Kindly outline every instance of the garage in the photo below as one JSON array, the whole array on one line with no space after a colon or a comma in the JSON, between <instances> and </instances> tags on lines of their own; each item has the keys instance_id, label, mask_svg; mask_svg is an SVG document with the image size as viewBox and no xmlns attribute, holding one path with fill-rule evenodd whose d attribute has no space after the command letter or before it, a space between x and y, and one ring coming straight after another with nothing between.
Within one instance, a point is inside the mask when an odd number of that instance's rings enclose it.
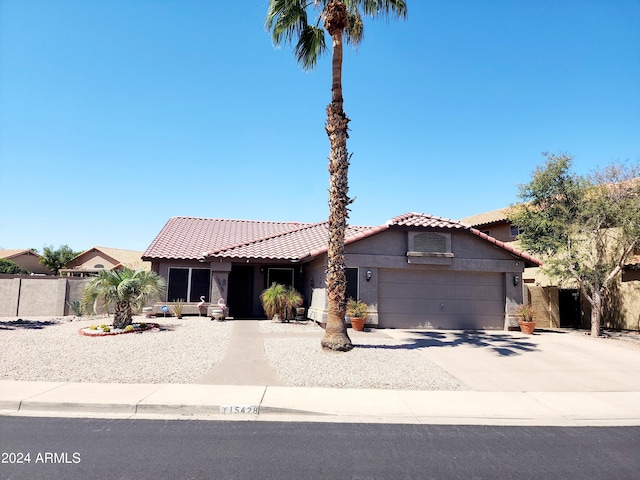
<instances>
[{"instance_id":1,"label":"garage","mask_svg":"<svg viewBox=\"0 0 640 480\"><path fill-rule=\"evenodd\" d=\"M504 329L505 296L504 273L487 272L380 269L379 273L378 318L379 327L386 328L480 329Z\"/></svg>"}]
</instances>

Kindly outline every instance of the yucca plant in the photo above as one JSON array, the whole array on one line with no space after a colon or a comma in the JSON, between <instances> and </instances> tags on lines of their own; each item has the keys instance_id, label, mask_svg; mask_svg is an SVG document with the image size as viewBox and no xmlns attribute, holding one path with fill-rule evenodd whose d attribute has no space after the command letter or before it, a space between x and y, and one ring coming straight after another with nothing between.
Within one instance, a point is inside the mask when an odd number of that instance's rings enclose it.
<instances>
[{"instance_id":1,"label":"yucca plant","mask_svg":"<svg viewBox=\"0 0 640 480\"><path fill-rule=\"evenodd\" d=\"M284 301L284 319L288 321L290 319L294 318L295 314L295 310L302 305L303 301L303 296L296 290L292 288L288 288L286 291Z\"/></svg>"},{"instance_id":2,"label":"yucca plant","mask_svg":"<svg viewBox=\"0 0 640 480\"><path fill-rule=\"evenodd\" d=\"M286 292L287 290L285 286L274 282L271 286L263 291L260 296L264 311L267 317L272 319L277 315L283 318L284 307L284 303L286 296Z\"/></svg>"},{"instance_id":3,"label":"yucca plant","mask_svg":"<svg viewBox=\"0 0 640 480\"><path fill-rule=\"evenodd\" d=\"M173 306L173 310L174 314L178 319L182 318L183 306L183 299L177 299L174 305Z\"/></svg>"},{"instance_id":4,"label":"yucca plant","mask_svg":"<svg viewBox=\"0 0 640 480\"><path fill-rule=\"evenodd\" d=\"M291 319L296 308L302 305L303 301L303 297L298 291L291 287L287 287L281 284L273 283L270 287L266 289L261 293L260 297L266 316L273 319L277 315L281 321Z\"/></svg>"}]
</instances>

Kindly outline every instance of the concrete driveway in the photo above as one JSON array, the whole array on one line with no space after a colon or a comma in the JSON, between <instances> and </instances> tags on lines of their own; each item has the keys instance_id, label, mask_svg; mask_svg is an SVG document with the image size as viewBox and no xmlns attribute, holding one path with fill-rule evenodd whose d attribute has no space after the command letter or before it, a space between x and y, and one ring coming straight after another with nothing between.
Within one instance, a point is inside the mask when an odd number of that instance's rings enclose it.
<instances>
[{"instance_id":1,"label":"concrete driveway","mask_svg":"<svg viewBox=\"0 0 640 480\"><path fill-rule=\"evenodd\" d=\"M618 340L606 339L593 339L584 335L563 331L543 331L530 335L524 335L519 332L491 331L430 331L384 330L386 334L406 344L408 348L417 348L432 361L467 385L470 389L478 391L525 392L640 392L640 349L627 347Z\"/></svg>"}]
</instances>

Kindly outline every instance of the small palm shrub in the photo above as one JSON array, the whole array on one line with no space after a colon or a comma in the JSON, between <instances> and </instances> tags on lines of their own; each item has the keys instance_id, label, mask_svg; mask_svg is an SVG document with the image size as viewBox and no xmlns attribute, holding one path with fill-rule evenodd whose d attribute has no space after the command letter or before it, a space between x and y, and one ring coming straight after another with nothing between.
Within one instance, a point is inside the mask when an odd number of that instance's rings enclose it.
<instances>
[{"instance_id":1,"label":"small palm shrub","mask_svg":"<svg viewBox=\"0 0 640 480\"><path fill-rule=\"evenodd\" d=\"M293 313L297 307L301 306L303 302L303 298L301 294L294 289L274 282L270 287L266 289L261 293L260 297L266 316L273 319L277 315L282 320L286 320L293 317Z\"/></svg>"}]
</instances>

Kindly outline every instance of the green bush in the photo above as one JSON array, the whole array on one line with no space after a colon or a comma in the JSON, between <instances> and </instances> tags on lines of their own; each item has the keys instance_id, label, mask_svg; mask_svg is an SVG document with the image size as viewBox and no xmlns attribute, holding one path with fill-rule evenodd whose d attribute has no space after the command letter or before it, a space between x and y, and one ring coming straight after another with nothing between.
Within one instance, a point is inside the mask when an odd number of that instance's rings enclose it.
<instances>
[{"instance_id":1,"label":"green bush","mask_svg":"<svg viewBox=\"0 0 640 480\"><path fill-rule=\"evenodd\" d=\"M107 333L111 331L111 328L108 326L106 326L102 328L102 331L105 333Z\"/></svg>"},{"instance_id":2,"label":"green bush","mask_svg":"<svg viewBox=\"0 0 640 480\"><path fill-rule=\"evenodd\" d=\"M20 266L11 260L5 259L0 259L0 273L11 274L29 274L30 272L26 269Z\"/></svg>"},{"instance_id":3,"label":"green bush","mask_svg":"<svg viewBox=\"0 0 640 480\"><path fill-rule=\"evenodd\" d=\"M303 302L303 297L299 292L292 288L274 282L270 287L261 293L260 297L265 313L268 318L272 318L277 314L281 321L289 320L297 307L301 306Z\"/></svg>"},{"instance_id":4,"label":"green bush","mask_svg":"<svg viewBox=\"0 0 640 480\"><path fill-rule=\"evenodd\" d=\"M88 328L91 330L97 330L98 328L98 326L96 325L92 325Z\"/></svg>"},{"instance_id":5,"label":"green bush","mask_svg":"<svg viewBox=\"0 0 640 480\"><path fill-rule=\"evenodd\" d=\"M134 329L133 325L127 325L124 330L126 331L124 332L129 332L134 330Z\"/></svg>"},{"instance_id":6,"label":"green bush","mask_svg":"<svg viewBox=\"0 0 640 480\"><path fill-rule=\"evenodd\" d=\"M83 306L79 300L75 300L77 301L70 302L66 302L69 307L76 316L82 316L84 312Z\"/></svg>"}]
</instances>

